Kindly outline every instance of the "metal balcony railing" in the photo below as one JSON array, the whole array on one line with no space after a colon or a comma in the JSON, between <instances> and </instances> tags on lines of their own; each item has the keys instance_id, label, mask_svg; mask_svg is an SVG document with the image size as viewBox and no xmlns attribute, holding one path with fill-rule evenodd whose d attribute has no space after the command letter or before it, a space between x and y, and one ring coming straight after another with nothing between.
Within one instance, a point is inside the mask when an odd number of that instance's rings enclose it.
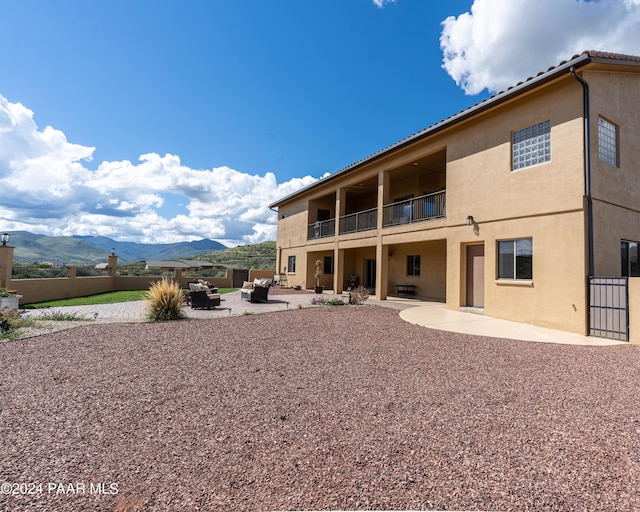
<instances>
[{"instance_id":1,"label":"metal balcony railing","mask_svg":"<svg viewBox=\"0 0 640 512\"><path fill-rule=\"evenodd\" d=\"M383 227L406 224L445 217L446 190L398 202L384 206L383 215Z\"/></svg>"},{"instance_id":2,"label":"metal balcony railing","mask_svg":"<svg viewBox=\"0 0 640 512\"><path fill-rule=\"evenodd\" d=\"M336 235L335 234L335 219L331 219L324 221L318 221L312 224L308 224L308 240L317 239Z\"/></svg>"},{"instance_id":3,"label":"metal balcony railing","mask_svg":"<svg viewBox=\"0 0 640 512\"><path fill-rule=\"evenodd\" d=\"M377 228L377 208L373 208L340 217L340 234L344 234L370 230Z\"/></svg>"}]
</instances>

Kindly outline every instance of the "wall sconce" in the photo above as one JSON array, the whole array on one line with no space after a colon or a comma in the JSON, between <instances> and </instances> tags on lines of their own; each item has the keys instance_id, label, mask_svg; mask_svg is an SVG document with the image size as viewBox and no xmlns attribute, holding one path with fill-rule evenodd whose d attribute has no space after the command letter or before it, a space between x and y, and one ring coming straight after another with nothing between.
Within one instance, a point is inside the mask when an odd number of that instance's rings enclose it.
<instances>
[{"instance_id":1,"label":"wall sconce","mask_svg":"<svg viewBox=\"0 0 640 512\"><path fill-rule=\"evenodd\" d=\"M3 246L6 246L9 240L9 234L5 232L1 236L1 241Z\"/></svg>"},{"instance_id":2,"label":"wall sconce","mask_svg":"<svg viewBox=\"0 0 640 512\"><path fill-rule=\"evenodd\" d=\"M472 215L468 215L466 219L466 225L468 226L472 226L474 223L474 219Z\"/></svg>"}]
</instances>

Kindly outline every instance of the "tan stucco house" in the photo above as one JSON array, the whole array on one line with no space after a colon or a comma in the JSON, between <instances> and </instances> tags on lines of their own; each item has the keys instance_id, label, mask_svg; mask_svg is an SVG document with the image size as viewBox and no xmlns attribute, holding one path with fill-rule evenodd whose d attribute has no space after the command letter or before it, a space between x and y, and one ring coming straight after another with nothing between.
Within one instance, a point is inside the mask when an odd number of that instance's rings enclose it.
<instances>
[{"instance_id":1,"label":"tan stucco house","mask_svg":"<svg viewBox=\"0 0 640 512\"><path fill-rule=\"evenodd\" d=\"M373 289L378 300L402 294L442 301L452 310L468 308L491 316L584 334L589 334L590 298L589 276L639 276L638 245L640 241L640 57L588 51L383 149L271 205L278 212L277 273L286 274L288 284L313 288L317 260L324 262L321 284L339 294L356 282Z\"/></svg>"}]
</instances>

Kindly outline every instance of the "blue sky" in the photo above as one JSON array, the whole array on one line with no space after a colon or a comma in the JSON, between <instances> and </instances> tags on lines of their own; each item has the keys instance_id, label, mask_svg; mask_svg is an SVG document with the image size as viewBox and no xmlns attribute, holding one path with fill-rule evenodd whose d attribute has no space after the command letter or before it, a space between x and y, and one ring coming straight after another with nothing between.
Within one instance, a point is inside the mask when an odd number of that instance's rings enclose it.
<instances>
[{"instance_id":1,"label":"blue sky","mask_svg":"<svg viewBox=\"0 0 640 512\"><path fill-rule=\"evenodd\" d=\"M448 0L444 3L421 0L112 0L105 2L86 0L0 0L0 57L0 183L6 194L0 202L0 230L24 230L51 235L92 234L133 241L160 242L212 238L231 245L275 239L276 217L267 207L271 202L473 104L489 95L588 48L640 54L640 0L519 0Z\"/></svg>"}]
</instances>

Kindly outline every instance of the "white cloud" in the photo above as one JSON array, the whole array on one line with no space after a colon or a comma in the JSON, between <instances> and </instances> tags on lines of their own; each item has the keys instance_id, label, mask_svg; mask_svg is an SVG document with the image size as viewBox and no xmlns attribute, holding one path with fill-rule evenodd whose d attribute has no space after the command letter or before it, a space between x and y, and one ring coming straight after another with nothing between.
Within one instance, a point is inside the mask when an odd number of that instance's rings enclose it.
<instances>
[{"instance_id":1,"label":"white cloud","mask_svg":"<svg viewBox=\"0 0 640 512\"><path fill-rule=\"evenodd\" d=\"M394 3L398 0L372 0L375 5L380 8L382 8L387 4Z\"/></svg>"},{"instance_id":2,"label":"white cloud","mask_svg":"<svg viewBox=\"0 0 640 512\"><path fill-rule=\"evenodd\" d=\"M316 181L314 177L297 178L279 185L274 174L251 175L225 167L202 170L184 166L177 155L144 154L135 164L129 161L102 162L94 172L83 165L92 158L94 148L70 143L62 132L49 127L39 130L33 118L33 112L18 103L11 103L0 95L0 187L3 192L0 219L3 230L23 230L52 235L102 235L121 240L153 243L210 238L229 244L249 243L275 239L277 217L268 207L272 202ZM164 205L166 193L181 199L183 213L177 213L168 218L160 213Z\"/></svg>"},{"instance_id":3,"label":"white cloud","mask_svg":"<svg viewBox=\"0 0 640 512\"><path fill-rule=\"evenodd\" d=\"M474 0L471 11L455 17L449 17L444 21L440 41L444 57L443 67L467 94L478 94L485 88L492 92L500 91L586 50L597 50L621 53L637 54L640 46L640 0Z\"/></svg>"}]
</instances>

